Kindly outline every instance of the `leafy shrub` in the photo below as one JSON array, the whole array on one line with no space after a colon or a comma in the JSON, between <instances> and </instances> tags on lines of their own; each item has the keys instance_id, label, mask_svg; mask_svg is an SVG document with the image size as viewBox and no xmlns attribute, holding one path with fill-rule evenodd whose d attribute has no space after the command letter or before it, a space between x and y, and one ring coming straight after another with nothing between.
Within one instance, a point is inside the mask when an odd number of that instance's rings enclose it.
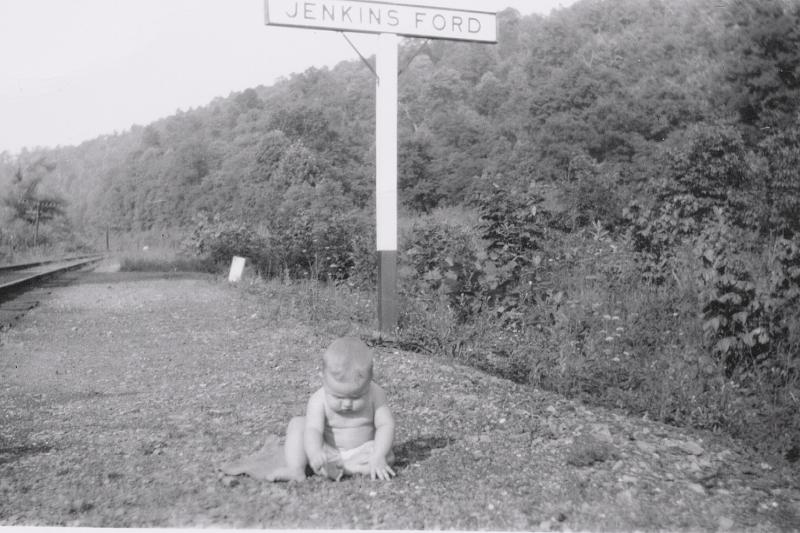
<instances>
[{"instance_id":1,"label":"leafy shrub","mask_svg":"<svg viewBox=\"0 0 800 533\"><path fill-rule=\"evenodd\" d=\"M687 195L693 198L694 208L690 215L699 223L713 217L713 210L717 207L729 209L733 213L745 213L743 191L747 188L749 172L744 141L740 132L730 124L720 123L698 123L690 126L684 131L677 132L670 141L670 146L666 151L666 161L665 183L658 195L663 200Z\"/></svg>"},{"instance_id":2,"label":"leafy shrub","mask_svg":"<svg viewBox=\"0 0 800 533\"><path fill-rule=\"evenodd\" d=\"M559 196L560 202L564 208L564 213L569 219L568 225L571 231L587 226L596 221L601 221L610 228L618 225L623 205L619 186L615 181L613 176L601 171L601 166L592 158L585 154L574 157L570 162L568 174L569 178L564 184Z\"/></svg>"},{"instance_id":3,"label":"leafy shrub","mask_svg":"<svg viewBox=\"0 0 800 533\"><path fill-rule=\"evenodd\" d=\"M268 240L246 224L241 222L223 220L219 214L211 216L206 213L201 213L194 216L194 229L188 240L186 247L197 255L206 256L216 265L223 265L229 262L232 256L236 255L249 258L255 265L263 265L268 255Z\"/></svg>"},{"instance_id":4,"label":"leafy shrub","mask_svg":"<svg viewBox=\"0 0 800 533\"><path fill-rule=\"evenodd\" d=\"M797 242L781 238L776 240L772 257L765 258L743 248L742 242L756 241L754 233L730 226L719 209L716 223L708 227L698 240L697 253L703 263L701 274L703 285L703 326L713 354L724 362L728 375L738 372L768 374L779 383L785 383L798 376L797 348L800 344L800 332L797 325L797 318L800 307L800 247ZM766 267L759 267L759 263L767 263Z\"/></svg>"},{"instance_id":5,"label":"leafy shrub","mask_svg":"<svg viewBox=\"0 0 800 533\"><path fill-rule=\"evenodd\" d=\"M457 310L458 320L463 321L475 311L480 294L480 287L483 274L485 254L481 253L473 235L458 226L438 222L429 218L415 223L410 229L404 240L405 251L401 258L401 292L430 303L443 296L448 304Z\"/></svg>"},{"instance_id":6,"label":"leafy shrub","mask_svg":"<svg viewBox=\"0 0 800 533\"><path fill-rule=\"evenodd\" d=\"M350 267L347 278L347 282L352 287L373 292L377 282L377 256L375 240L371 225L361 218L361 224L356 230L351 232L349 243L348 260Z\"/></svg>"},{"instance_id":7,"label":"leafy shrub","mask_svg":"<svg viewBox=\"0 0 800 533\"><path fill-rule=\"evenodd\" d=\"M474 230L430 221L414 226L407 237L421 249L407 258L406 273L411 279L401 295L401 341L408 347L448 356L500 376L673 424L725 430L752 443L770 442L771 449L789 450L798 445L779 427L800 428L800 417L796 417L800 337L796 317L800 315L800 246L797 241L778 240L768 255L754 233L731 223L721 209L711 210L715 218L700 227L692 216L692 196L686 195L646 214L639 213L629 234L613 236L600 223L571 234L553 231L546 213L523 210L524 200L495 202ZM523 299L513 292L523 280L531 280ZM473 290L451 293L448 288L469 281ZM463 260L448 262L435 253L438 248ZM450 273L450 283L445 276L424 276L435 270ZM658 271L645 263L657 259L663 262ZM459 265L470 265L469 276ZM477 237L494 236L494 242ZM661 276L641 276L647 271Z\"/></svg>"},{"instance_id":8,"label":"leafy shrub","mask_svg":"<svg viewBox=\"0 0 800 533\"><path fill-rule=\"evenodd\" d=\"M369 277L367 262L358 258L358 254L363 254L370 228L364 218L356 212L342 213L330 213L324 217L307 209L303 209L273 226L269 241L270 254L268 271L272 276L285 270L292 278L311 277L327 280L346 280L358 266L361 277Z\"/></svg>"},{"instance_id":9,"label":"leafy shrub","mask_svg":"<svg viewBox=\"0 0 800 533\"><path fill-rule=\"evenodd\" d=\"M374 252L370 254L373 258L363 257L369 242L369 226L363 216L357 212L330 212L323 215L302 207L296 213L277 220L266 236L244 222L223 219L219 214L212 216L204 214L195 216L195 226L186 246L196 254L208 257L214 264L221 265L228 263L233 255L246 256L263 277L273 277L287 275L292 278L304 278L311 277L328 280L348 279L355 272L362 280L374 277Z\"/></svg>"},{"instance_id":10,"label":"leafy shrub","mask_svg":"<svg viewBox=\"0 0 800 533\"><path fill-rule=\"evenodd\" d=\"M269 246L270 254L265 260L265 277L272 277L284 273L292 278L310 277L314 271L317 249L314 244L313 227L313 218L306 213L301 211L272 225L270 229Z\"/></svg>"},{"instance_id":11,"label":"leafy shrub","mask_svg":"<svg viewBox=\"0 0 800 533\"><path fill-rule=\"evenodd\" d=\"M631 241L633 251L638 254L636 259L639 263L644 277L650 283L663 284L673 272L673 261L676 248L688 237L696 234L699 226L694 216L700 207L697 201L692 195L680 195L665 201L655 208L644 208L634 201L623 210L623 217L628 223L628 237Z\"/></svg>"},{"instance_id":12,"label":"leafy shrub","mask_svg":"<svg viewBox=\"0 0 800 533\"><path fill-rule=\"evenodd\" d=\"M765 300L765 309L769 318L769 330L776 356L774 357L772 370L777 373L776 377L781 384L800 379L800 324L797 319L800 314L800 238L796 237L792 240L778 238L775 245L776 250L769 269L770 273L769 293Z\"/></svg>"},{"instance_id":13,"label":"leafy shrub","mask_svg":"<svg viewBox=\"0 0 800 533\"><path fill-rule=\"evenodd\" d=\"M762 232L788 236L800 233L800 183L797 179L797 171L800 161L800 127L796 122L785 128L775 129L776 133L765 138L758 146L759 151L765 161L764 168L760 169L758 181L760 185L759 196L753 200L761 203Z\"/></svg>"},{"instance_id":14,"label":"leafy shrub","mask_svg":"<svg viewBox=\"0 0 800 533\"><path fill-rule=\"evenodd\" d=\"M542 260L541 243L546 234L547 213L536 208L543 198L529 194L522 194L510 189L495 186L490 194L482 195L477 202L481 221L477 228L486 244L486 264L482 288L484 296L497 313L506 314L510 320L519 316L520 309L529 303L533 297L533 285L538 280L537 273Z\"/></svg>"},{"instance_id":15,"label":"leafy shrub","mask_svg":"<svg viewBox=\"0 0 800 533\"><path fill-rule=\"evenodd\" d=\"M705 230L698 240L697 250L703 264L701 275L703 282L703 326L713 354L723 362L729 376L739 366L752 363L768 350L770 341L764 304L759 295L752 275L736 247L744 239L736 234L742 232L730 226L721 209L716 208L717 220Z\"/></svg>"},{"instance_id":16,"label":"leafy shrub","mask_svg":"<svg viewBox=\"0 0 800 533\"><path fill-rule=\"evenodd\" d=\"M490 194L481 196L478 201L480 221L475 229L428 219L412 226L406 239L401 279L405 281L404 292L433 302L442 296L455 310L458 321L464 321L483 310L489 309L508 324L518 323L524 309L534 298L534 283L541 280L542 267L541 240L545 238L546 213L537 209L536 204L542 200L537 196L516 193L508 189L494 187Z\"/></svg>"}]
</instances>

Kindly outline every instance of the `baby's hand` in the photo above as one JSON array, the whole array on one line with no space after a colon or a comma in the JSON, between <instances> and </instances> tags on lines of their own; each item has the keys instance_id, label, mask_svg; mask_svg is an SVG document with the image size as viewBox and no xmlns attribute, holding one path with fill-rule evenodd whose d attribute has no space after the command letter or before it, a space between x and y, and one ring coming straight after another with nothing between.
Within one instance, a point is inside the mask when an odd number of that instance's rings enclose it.
<instances>
[{"instance_id":1,"label":"baby's hand","mask_svg":"<svg viewBox=\"0 0 800 533\"><path fill-rule=\"evenodd\" d=\"M391 476L395 476L395 473L391 467L387 464L385 456L382 454L374 455L370 458L370 471L371 479L375 479L390 480Z\"/></svg>"},{"instance_id":2,"label":"baby's hand","mask_svg":"<svg viewBox=\"0 0 800 533\"><path fill-rule=\"evenodd\" d=\"M309 458L309 463L311 467L314 472L318 472L324 466L326 462L326 456L324 452L320 450L320 452Z\"/></svg>"}]
</instances>

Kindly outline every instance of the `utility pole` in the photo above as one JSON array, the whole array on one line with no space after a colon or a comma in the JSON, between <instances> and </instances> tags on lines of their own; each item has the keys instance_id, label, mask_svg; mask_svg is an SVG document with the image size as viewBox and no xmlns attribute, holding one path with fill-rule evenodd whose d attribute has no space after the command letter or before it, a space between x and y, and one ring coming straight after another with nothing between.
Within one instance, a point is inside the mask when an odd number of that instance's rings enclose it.
<instances>
[{"instance_id":1,"label":"utility pole","mask_svg":"<svg viewBox=\"0 0 800 533\"><path fill-rule=\"evenodd\" d=\"M34 245L34 249L38 244L38 237L39 227L41 212L42 200L37 201L36 214L35 224Z\"/></svg>"}]
</instances>

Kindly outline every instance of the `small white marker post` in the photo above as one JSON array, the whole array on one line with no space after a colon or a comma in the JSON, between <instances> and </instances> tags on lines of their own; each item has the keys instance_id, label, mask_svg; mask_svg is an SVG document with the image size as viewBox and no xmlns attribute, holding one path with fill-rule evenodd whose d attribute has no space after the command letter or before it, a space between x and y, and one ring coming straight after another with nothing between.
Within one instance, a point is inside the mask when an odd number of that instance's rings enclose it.
<instances>
[{"instance_id":1,"label":"small white marker post","mask_svg":"<svg viewBox=\"0 0 800 533\"><path fill-rule=\"evenodd\" d=\"M229 273L228 282L237 282L241 280L246 262L246 258L238 256L233 256Z\"/></svg>"},{"instance_id":2,"label":"small white marker post","mask_svg":"<svg viewBox=\"0 0 800 533\"><path fill-rule=\"evenodd\" d=\"M397 324L398 312L396 289L397 277L397 131L398 43L400 36L497 43L496 13L442 7L359 0L265 0L265 21L267 25L372 33L378 35L376 62L376 238L379 266L378 315L380 335L390 337L394 332Z\"/></svg>"}]
</instances>

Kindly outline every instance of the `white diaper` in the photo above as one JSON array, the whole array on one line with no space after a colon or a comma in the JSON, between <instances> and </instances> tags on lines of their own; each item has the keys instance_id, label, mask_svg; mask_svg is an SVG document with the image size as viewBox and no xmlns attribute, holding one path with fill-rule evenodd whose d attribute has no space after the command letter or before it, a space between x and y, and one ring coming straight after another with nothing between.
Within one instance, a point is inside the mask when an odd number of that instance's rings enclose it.
<instances>
[{"instance_id":1,"label":"white diaper","mask_svg":"<svg viewBox=\"0 0 800 533\"><path fill-rule=\"evenodd\" d=\"M333 447L326 443L323 443L323 450L326 457L327 473L328 477L337 478L336 469L341 468L345 474L363 474L369 472L369 462L374 449L374 440L370 440L361 445L351 449L338 449Z\"/></svg>"}]
</instances>

